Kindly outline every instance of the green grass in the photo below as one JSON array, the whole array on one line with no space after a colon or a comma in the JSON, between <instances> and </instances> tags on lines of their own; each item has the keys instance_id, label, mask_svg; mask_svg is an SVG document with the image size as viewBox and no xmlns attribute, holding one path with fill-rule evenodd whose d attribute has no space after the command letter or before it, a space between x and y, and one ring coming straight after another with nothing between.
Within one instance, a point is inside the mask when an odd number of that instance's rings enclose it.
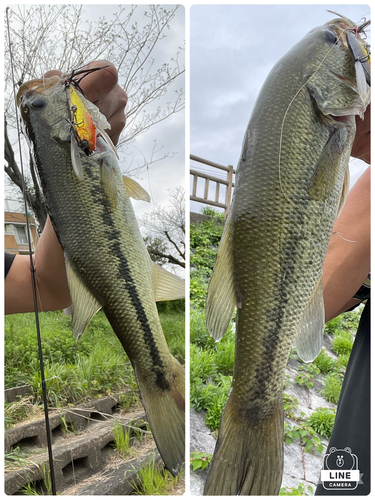
<instances>
[{"instance_id":1,"label":"green grass","mask_svg":"<svg viewBox=\"0 0 375 500\"><path fill-rule=\"evenodd\" d=\"M354 340L350 332L342 330L336 332L332 341L332 350L338 355L346 354L344 355L350 354L352 349Z\"/></svg>"},{"instance_id":2,"label":"green grass","mask_svg":"<svg viewBox=\"0 0 375 500\"><path fill-rule=\"evenodd\" d=\"M112 431L115 441L115 447L117 451L121 457L125 458L130 455L132 450L131 441L131 431L128 427L126 430L120 422L116 422L113 427Z\"/></svg>"},{"instance_id":3,"label":"green grass","mask_svg":"<svg viewBox=\"0 0 375 500\"><path fill-rule=\"evenodd\" d=\"M78 340L74 340L71 329L71 318L61 311L40 313L40 325L49 405L60 407L75 403L89 397L98 397L126 387L134 392L127 402L128 407L139 400L133 395L138 393L134 372L129 359L102 311L93 318L83 336ZM4 351L5 373L5 388L26 384L31 384L35 401L40 403L42 396L42 389L34 313L5 316L5 338ZM183 364L185 359L185 334L184 301L178 301L176 306L165 303L160 312L160 320L170 349L173 355ZM25 415L26 405L18 405L17 411L12 411L8 404L6 425L10 426Z\"/></svg>"},{"instance_id":4,"label":"green grass","mask_svg":"<svg viewBox=\"0 0 375 500\"><path fill-rule=\"evenodd\" d=\"M226 334L220 342L216 343L209 337L206 331L204 314L193 310L191 317L190 333L191 337L190 362L190 399L191 405L199 411L206 410L206 423L210 429L217 430L219 426L221 414L231 385L234 361L234 334L230 327Z\"/></svg>"},{"instance_id":5,"label":"green grass","mask_svg":"<svg viewBox=\"0 0 375 500\"><path fill-rule=\"evenodd\" d=\"M171 310L164 312L159 312L160 319L163 331L171 353L176 357L181 364L185 364L185 316L184 312Z\"/></svg>"},{"instance_id":6,"label":"green grass","mask_svg":"<svg viewBox=\"0 0 375 500\"><path fill-rule=\"evenodd\" d=\"M321 392L327 401L337 404L338 403L341 391L343 378L339 373L333 373L335 374L330 374L325 377L324 387Z\"/></svg>"},{"instance_id":7,"label":"green grass","mask_svg":"<svg viewBox=\"0 0 375 500\"><path fill-rule=\"evenodd\" d=\"M349 361L350 355L350 353L345 353L347 354L343 354L339 355L338 359L337 360L337 364L341 367L345 369L346 369L347 365Z\"/></svg>"},{"instance_id":8,"label":"green grass","mask_svg":"<svg viewBox=\"0 0 375 500\"><path fill-rule=\"evenodd\" d=\"M334 409L326 408L319 408L313 412L307 420L308 425L312 427L316 432L325 437L329 439L332 433L335 420L336 413Z\"/></svg>"},{"instance_id":9,"label":"green grass","mask_svg":"<svg viewBox=\"0 0 375 500\"><path fill-rule=\"evenodd\" d=\"M141 469L137 475L137 485L133 483L134 493L138 495L164 495L179 482L180 476L173 477L171 473L165 469L159 470L155 465L154 461Z\"/></svg>"},{"instance_id":10,"label":"green grass","mask_svg":"<svg viewBox=\"0 0 375 500\"><path fill-rule=\"evenodd\" d=\"M314 363L318 368L322 374L327 374L335 370L336 369L336 365L335 361L330 355L326 353L325 349L322 349L318 356L317 357L314 361Z\"/></svg>"}]
</instances>

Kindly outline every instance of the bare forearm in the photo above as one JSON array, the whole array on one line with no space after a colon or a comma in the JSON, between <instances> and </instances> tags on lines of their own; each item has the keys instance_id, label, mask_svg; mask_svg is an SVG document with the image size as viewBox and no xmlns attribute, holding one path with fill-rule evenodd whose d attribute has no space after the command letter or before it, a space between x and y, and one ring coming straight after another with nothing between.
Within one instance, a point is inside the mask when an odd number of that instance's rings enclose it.
<instances>
[{"instance_id":1,"label":"bare forearm","mask_svg":"<svg viewBox=\"0 0 375 500\"><path fill-rule=\"evenodd\" d=\"M350 191L344 209L334 226L323 270L323 282L326 322L357 303L353 297L365 280L370 270L370 168L368 168Z\"/></svg>"},{"instance_id":2,"label":"bare forearm","mask_svg":"<svg viewBox=\"0 0 375 500\"><path fill-rule=\"evenodd\" d=\"M64 258L63 252L53 229L49 218L48 217L43 233L37 244L34 259L38 308L41 311L45 311L61 309L70 306L70 295L66 277ZM30 265L30 259L28 255L17 255L14 260L5 281L5 313L9 314L31 312L34 310L34 302L33 298Z\"/></svg>"}]
</instances>

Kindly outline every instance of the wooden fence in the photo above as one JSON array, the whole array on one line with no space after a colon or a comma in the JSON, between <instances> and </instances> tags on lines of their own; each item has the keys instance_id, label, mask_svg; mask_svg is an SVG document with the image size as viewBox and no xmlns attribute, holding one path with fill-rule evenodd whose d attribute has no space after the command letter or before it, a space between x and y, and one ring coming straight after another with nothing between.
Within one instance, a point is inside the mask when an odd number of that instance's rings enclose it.
<instances>
[{"instance_id":1,"label":"wooden fence","mask_svg":"<svg viewBox=\"0 0 375 500\"><path fill-rule=\"evenodd\" d=\"M227 172L227 176L226 179L220 178L190 168L190 173L193 177L192 193L190 196L190 200L225 209L224 215L226 216L229 211L232 193L234 185L233 178L235 171L232 165L226 166L218 164L191 154L190 159L221 170ZM198 179L201 178L205 180L204 192L203 197L197 196L198 184ZM209 192L210 182L216 183L215 195L215 199L209 199ZM224 203L219 201L220 195L220 186L225 185L225 198Z\"/></svg>"}]
</instances>

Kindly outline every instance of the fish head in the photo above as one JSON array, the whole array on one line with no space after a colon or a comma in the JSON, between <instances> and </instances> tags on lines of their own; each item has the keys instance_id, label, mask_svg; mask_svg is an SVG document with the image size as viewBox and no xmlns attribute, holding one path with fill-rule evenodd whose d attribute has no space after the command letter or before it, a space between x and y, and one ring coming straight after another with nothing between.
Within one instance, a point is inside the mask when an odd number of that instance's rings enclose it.
<instances>
[{"instance_id":1,"label":"fish head","mask_svg":"<svg viewBox=\"0 0 375 500\"><path fill-rule=\"evenodd\" d=\"M17 101L25 127L26 136L35 144L35 130L45 129L48 127L50 137L68 148L70 143L76 152L75 156L79 155L79 151L83 151L87 156L92 154L105 152L112 150L117 155L111 140L105 130L111 128L104 115L102 115L98 108L84 96L79 85L80 80L75 80L75 75L92 71L102 68L94 68L90 70L84 70L65 74L60 77L55 75L49 78L36 79L23 84L18 91Z\"/></svg>"},{"instance_id":2,"label":"fish head","mask_svg":"<svg viewBox=\"0 0 375 500\"><path fill-rule=\"evenodd\" d=\"M370 99L370 62L369 49L366 43L362 26L367 26L368 22L359 27L347 18L337 18L313 30L307 35L306 39L310 45L307 57L305 61L303 79L306 85L322 114L344 122L346 117L356 115L363 116Z\"/></svg>"},{"instance_id":3,"label":"fish head","mask_svg":"<svg viewBox=\"0 0 375 500\"><path fill-rule=\"evenodd\" d=\"M69 109L64 84L64 80L60 77L55 75L49 78L37 79L23 83L17 92L17 104L20 110L26 135L35 146L36 138L46 136L48 131L48 135L53 139L65 142L70 142Z\"/></svg>"}]
</instances>

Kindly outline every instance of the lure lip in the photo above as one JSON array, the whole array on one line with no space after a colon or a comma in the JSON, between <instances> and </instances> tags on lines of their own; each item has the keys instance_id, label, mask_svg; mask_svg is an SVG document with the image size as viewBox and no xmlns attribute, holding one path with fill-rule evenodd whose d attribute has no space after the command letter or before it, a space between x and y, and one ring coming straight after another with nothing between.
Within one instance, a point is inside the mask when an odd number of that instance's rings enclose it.
<instances>
[{"instance_id":1,"label":"lure lip","mask_svg":"<svg viewBox=\"0 0 375 500\"><path fill-rule=\"evenodd\" d=\"M352 56L354 63L360 62L364 71L366 79L367 84L371 87L371 77L369 59L369 54L366 48L364 44L359 40L354 32L348 31L346 35L348 47ZM367 54L364 53L364 51L367 51Z\"/></svg>"}]
</instances>

